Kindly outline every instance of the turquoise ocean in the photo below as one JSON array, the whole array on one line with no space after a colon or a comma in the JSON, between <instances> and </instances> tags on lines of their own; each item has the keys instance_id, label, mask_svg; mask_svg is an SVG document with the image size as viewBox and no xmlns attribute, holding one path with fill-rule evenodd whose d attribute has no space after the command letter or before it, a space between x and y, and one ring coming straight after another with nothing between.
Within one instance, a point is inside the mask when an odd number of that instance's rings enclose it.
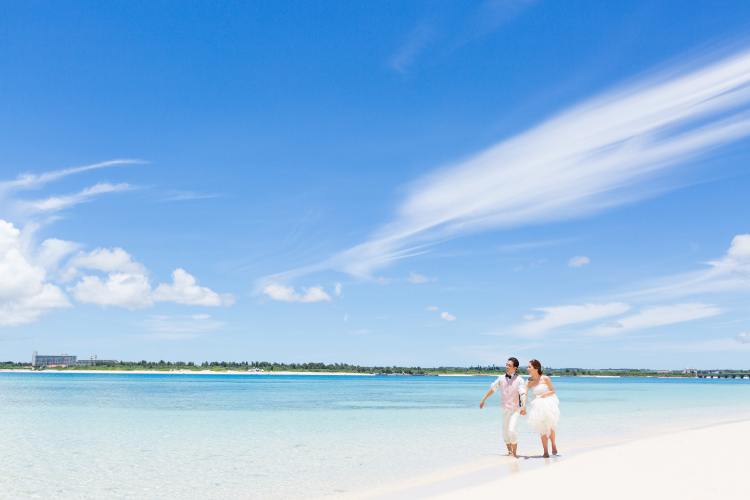
<instances>
[{"instance_id":1,"label":"turquoise ocean","mask_svg":"<svg viewBox=\"0 0 750 500\"><path fill-rule=\"evenodd\" d=\"M34 373L0 373L0 498L90 499L223 498L289 499L294 498L354 498L368 492L442 477L506 461L500 422L499 396L491 397L482 411L477 406L494 378L486 377L337 376L311 375L185 375ZM553 379L562 406L558 442L562 455L578 449L750 417L750 380L714 379L567 378ZM523 416L519 425L519 453L540 454L539 438L528 433Z\"/></svg>"}]
</instances>

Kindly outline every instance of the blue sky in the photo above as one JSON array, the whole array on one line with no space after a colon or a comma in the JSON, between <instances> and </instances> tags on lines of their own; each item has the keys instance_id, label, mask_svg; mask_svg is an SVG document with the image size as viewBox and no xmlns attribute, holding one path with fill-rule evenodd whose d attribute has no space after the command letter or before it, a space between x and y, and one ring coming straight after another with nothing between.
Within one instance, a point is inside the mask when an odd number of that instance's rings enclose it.
<instances>
[{"instance_id":1,"label":"blue sky","mask_svg":"<svg viewBox=\"0 0 750 500\"><path fill-rule=\"evenodd\" d=\"M0 18L0 221L0 358L25 360L33 350L120 359L317 361L377 365L459 366L500 363L511 355L553 366L675 368L690 366L750 368L750 167L750 6L745 2L560 2L509 0L476 2L274 3L128 2L5 3Z\"/></svg>"}]
</instances>

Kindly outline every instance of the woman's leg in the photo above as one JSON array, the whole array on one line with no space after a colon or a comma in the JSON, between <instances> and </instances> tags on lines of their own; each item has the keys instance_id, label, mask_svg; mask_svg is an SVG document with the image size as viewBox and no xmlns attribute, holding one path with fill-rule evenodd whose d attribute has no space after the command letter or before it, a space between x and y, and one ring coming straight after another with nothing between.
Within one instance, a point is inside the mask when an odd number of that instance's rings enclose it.
<instances>
[{"instance_id":1,"label":"woman's leg","mask_svg":"<svg viewBox=\"0 0 750 500\"><path fill-rule=\"evenodd\" d=\"M549 437L551 442L552 448L552 453L553 455L557 455L557 451L555 439L556 439L555 432L554 430L551 430L550 435Z\"/></svg>"},{"instance_id":2,"label":"woman's leg","mask_svg":"<svg viewBox=\"0 0 750 500\"><path fill-rule=\"evenodd\" d=\"M546 458L549 457L548 448L548 438L546 435L542 435L541 438L544 450L544 455L542 456Z\"/></svg>"}]
</instances>

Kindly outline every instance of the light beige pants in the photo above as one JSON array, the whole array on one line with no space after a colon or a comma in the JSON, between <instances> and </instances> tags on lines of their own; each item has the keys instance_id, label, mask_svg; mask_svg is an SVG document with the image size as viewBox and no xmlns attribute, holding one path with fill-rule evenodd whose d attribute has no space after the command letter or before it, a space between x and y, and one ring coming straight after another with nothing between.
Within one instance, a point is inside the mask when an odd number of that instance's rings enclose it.
<instances>
[{"instance_id":1,"label":"light beige pants","mask_svg":"<svg viewBox=\"0 0 750 500\"><path fill-rule=\"evenodd\" d=\"M521 415L520 412L520 407L513 410L507 409L502 409L502 414L503 436L506 444L517 444L517 435L516 430L518 421Z\"/></svg>"}]
</instances>

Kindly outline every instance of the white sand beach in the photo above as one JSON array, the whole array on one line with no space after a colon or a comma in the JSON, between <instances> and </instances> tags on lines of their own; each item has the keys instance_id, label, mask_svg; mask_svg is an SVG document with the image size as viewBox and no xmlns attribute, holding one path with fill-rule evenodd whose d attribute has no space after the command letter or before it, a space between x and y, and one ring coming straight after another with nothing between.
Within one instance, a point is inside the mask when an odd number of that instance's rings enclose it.
<instances>
[{"instance_id":1,"label":"white sand beach","mask_svg":"<svg viewBox=\"0 0 750 500\"><path fill-rule=\"evenodd\" d=\"M377 498L448 500L487 500L533 492L532 497L564 499L675 499L682 498L694 500L750 498L750 484L746 478L750 448L750 421L741 421L642 439L562 456L558 459L527 458L519 460L520 468L508 463L505 477L488 481L486 476L474 474L474 484L462 484L461 476L443 482L442 492L438 483L398 491ZM540 466L524 472L516 472L530 461L538 462ZM467 474L464 483L472 482Z\"/></svg>"}]
</instances>

